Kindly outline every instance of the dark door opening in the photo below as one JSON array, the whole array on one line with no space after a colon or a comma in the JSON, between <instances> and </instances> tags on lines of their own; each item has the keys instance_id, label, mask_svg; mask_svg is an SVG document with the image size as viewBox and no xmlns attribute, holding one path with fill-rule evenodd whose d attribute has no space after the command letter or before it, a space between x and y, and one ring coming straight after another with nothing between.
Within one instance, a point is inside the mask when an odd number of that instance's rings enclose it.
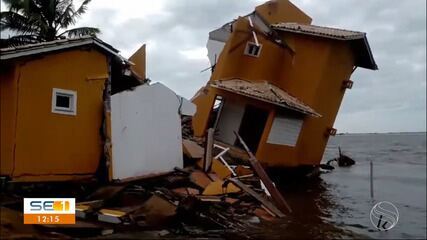
<instances>
[{"instance_id":1,"label":"dark door opening","mask_svg":"<svg viewBox=\"0 0 427 240\"><path fill-rule=\"evenodd\" d=\"M263 109L255 107L250 105L246 105L244 114L241 123L239 130L239 134L245 142L249 149L254 153L256 153L261 137L265 127L269 112ZM235 146L242 148L243 147L236 138Z\"/></svg>"}]
</instances>

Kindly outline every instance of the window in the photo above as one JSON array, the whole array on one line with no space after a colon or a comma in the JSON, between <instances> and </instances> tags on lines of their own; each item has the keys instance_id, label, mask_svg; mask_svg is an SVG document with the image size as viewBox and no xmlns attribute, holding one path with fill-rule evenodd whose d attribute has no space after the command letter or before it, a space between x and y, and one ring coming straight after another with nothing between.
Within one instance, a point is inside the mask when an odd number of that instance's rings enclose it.
<instances>
[{"instance_id":1,"label":"window","mask_svg":"<svg viewBox=\"0 0 427 240\"><path fill-rule=\"evenodd\" d=\"M52 112L55 113L69 115L76 115L76 110L77 94L75 91L53 88L52 97Z\"/></svg>"},{"instance_id":2,"label":"window","mask_svg":"<svg viewBox=\"0 0 427 240\"><path fill-rule=\"evenodd\" d=\"M259 57L261 51L262 45L260 44L256 45L256 43L252 42L247 42L245 50L245 54L251 56L255 57Z\"/></svg>"},{"instance_id":3,"label":"window","mask_svg":"<svg viewBox=\"0 0 427 240\"><path fill-rule=\"evenodd\" d=\"M303 123L303 116L299 114L294 114L290 112L288 113L280 114L276 116L273 122L268 138L267 142L272 144L285 145L295 147L297 143L302 127Z\"/></svg>"}]
</instances>

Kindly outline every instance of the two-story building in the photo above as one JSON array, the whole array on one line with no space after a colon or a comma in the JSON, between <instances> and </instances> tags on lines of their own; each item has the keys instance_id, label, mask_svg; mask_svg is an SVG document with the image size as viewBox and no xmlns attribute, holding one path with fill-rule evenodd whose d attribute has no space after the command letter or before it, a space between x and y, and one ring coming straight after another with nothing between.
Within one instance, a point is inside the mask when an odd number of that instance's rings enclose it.
<instances>
[{"instance_id":1,"label":"two-story building","mask_svg":"<svg viewBox=\"0 0 427 240\"><path fill-rule=\"evenodd\" d=\"M257 7L254 12L229 23L210 33L208 43L208 56L212 65L212 75L206 86L199 90L192 100L197 106L197 112L193 119L194 132L196 136L204 136L207 128L216 128L215 140L228 146L240 147L239 143L233 132L238 132L259 160L267 167L289 167L318 165L322 158L329 136L335 134L334 122L341 104L345 91L352 86L351 76L358 66L376 71L377 67L375 62L365 33L340 29L311 25L311 18L287 0L268 1Z\"/></svg>"}]
</instances>

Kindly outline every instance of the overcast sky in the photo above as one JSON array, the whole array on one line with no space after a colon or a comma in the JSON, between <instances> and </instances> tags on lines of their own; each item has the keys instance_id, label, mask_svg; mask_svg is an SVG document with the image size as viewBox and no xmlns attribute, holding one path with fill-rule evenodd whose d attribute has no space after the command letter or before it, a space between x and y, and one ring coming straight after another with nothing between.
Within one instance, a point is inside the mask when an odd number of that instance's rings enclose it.
<instances>
[{"instance_id":1,"label":"overcast sky","mask_svg":"<svg viewBox=\"0 0 427 240\"><path fill-rule=\"evenodd\" d=\"M292 2L313 18L313 24L344 28L366 32L376 61L380 70L374 71L359 69L353 74L352 79L355 83L352 90L347 91L335 125L339 132L371 132L426 131L426 0L330 0L326 1L312 0L293 0ZM257 0L123 0L93 0L89 7L88 13L79 20L77 26L94 26L100 28L102 32L100 38L122 51L123 56L128 57L143 43L147 43L147 76L154 82L161 82L185 97L191 98L197 89L204 85L209 78L210 71L199 73L209 66L206 47L208 32L237 17L253 11L254 7L264 2Z\"/></svg>"}]
</instances>

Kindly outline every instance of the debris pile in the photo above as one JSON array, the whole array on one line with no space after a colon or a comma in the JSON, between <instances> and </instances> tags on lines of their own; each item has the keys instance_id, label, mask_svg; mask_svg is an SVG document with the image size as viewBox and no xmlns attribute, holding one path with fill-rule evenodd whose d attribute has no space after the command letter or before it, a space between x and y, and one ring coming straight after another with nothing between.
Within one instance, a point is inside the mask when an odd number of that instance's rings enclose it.
<instances>
[{"instance_id":1,"label":"debris pile","mask_svg":"<svg viewBox=\"0 0 427 240\"><path fill-rule=\"evenodd\" d=\"M41 232L50 236L94 237L106 235L129 234L133 236L137 233L143 236L149 233L151 237L161 237L169 235L181 235L195 237L212 237L235 236L250 238L247 234L248 230L256 230L256 224L265 221L271 222L283 217L291 210L252 153L248 151L249 161L232 157L227 153L231 149L214 144L212 140L206 139L204 148L194 141L187 139L183 139L183 147L187 168L177 168L173 171L164 175L122 183L115 183L99 187L92 193L77 199L76 208L76 225L36 225L37 235ZM243 146L246 146L240 136L236 133Z\"/></svg>"}]
</instances>

